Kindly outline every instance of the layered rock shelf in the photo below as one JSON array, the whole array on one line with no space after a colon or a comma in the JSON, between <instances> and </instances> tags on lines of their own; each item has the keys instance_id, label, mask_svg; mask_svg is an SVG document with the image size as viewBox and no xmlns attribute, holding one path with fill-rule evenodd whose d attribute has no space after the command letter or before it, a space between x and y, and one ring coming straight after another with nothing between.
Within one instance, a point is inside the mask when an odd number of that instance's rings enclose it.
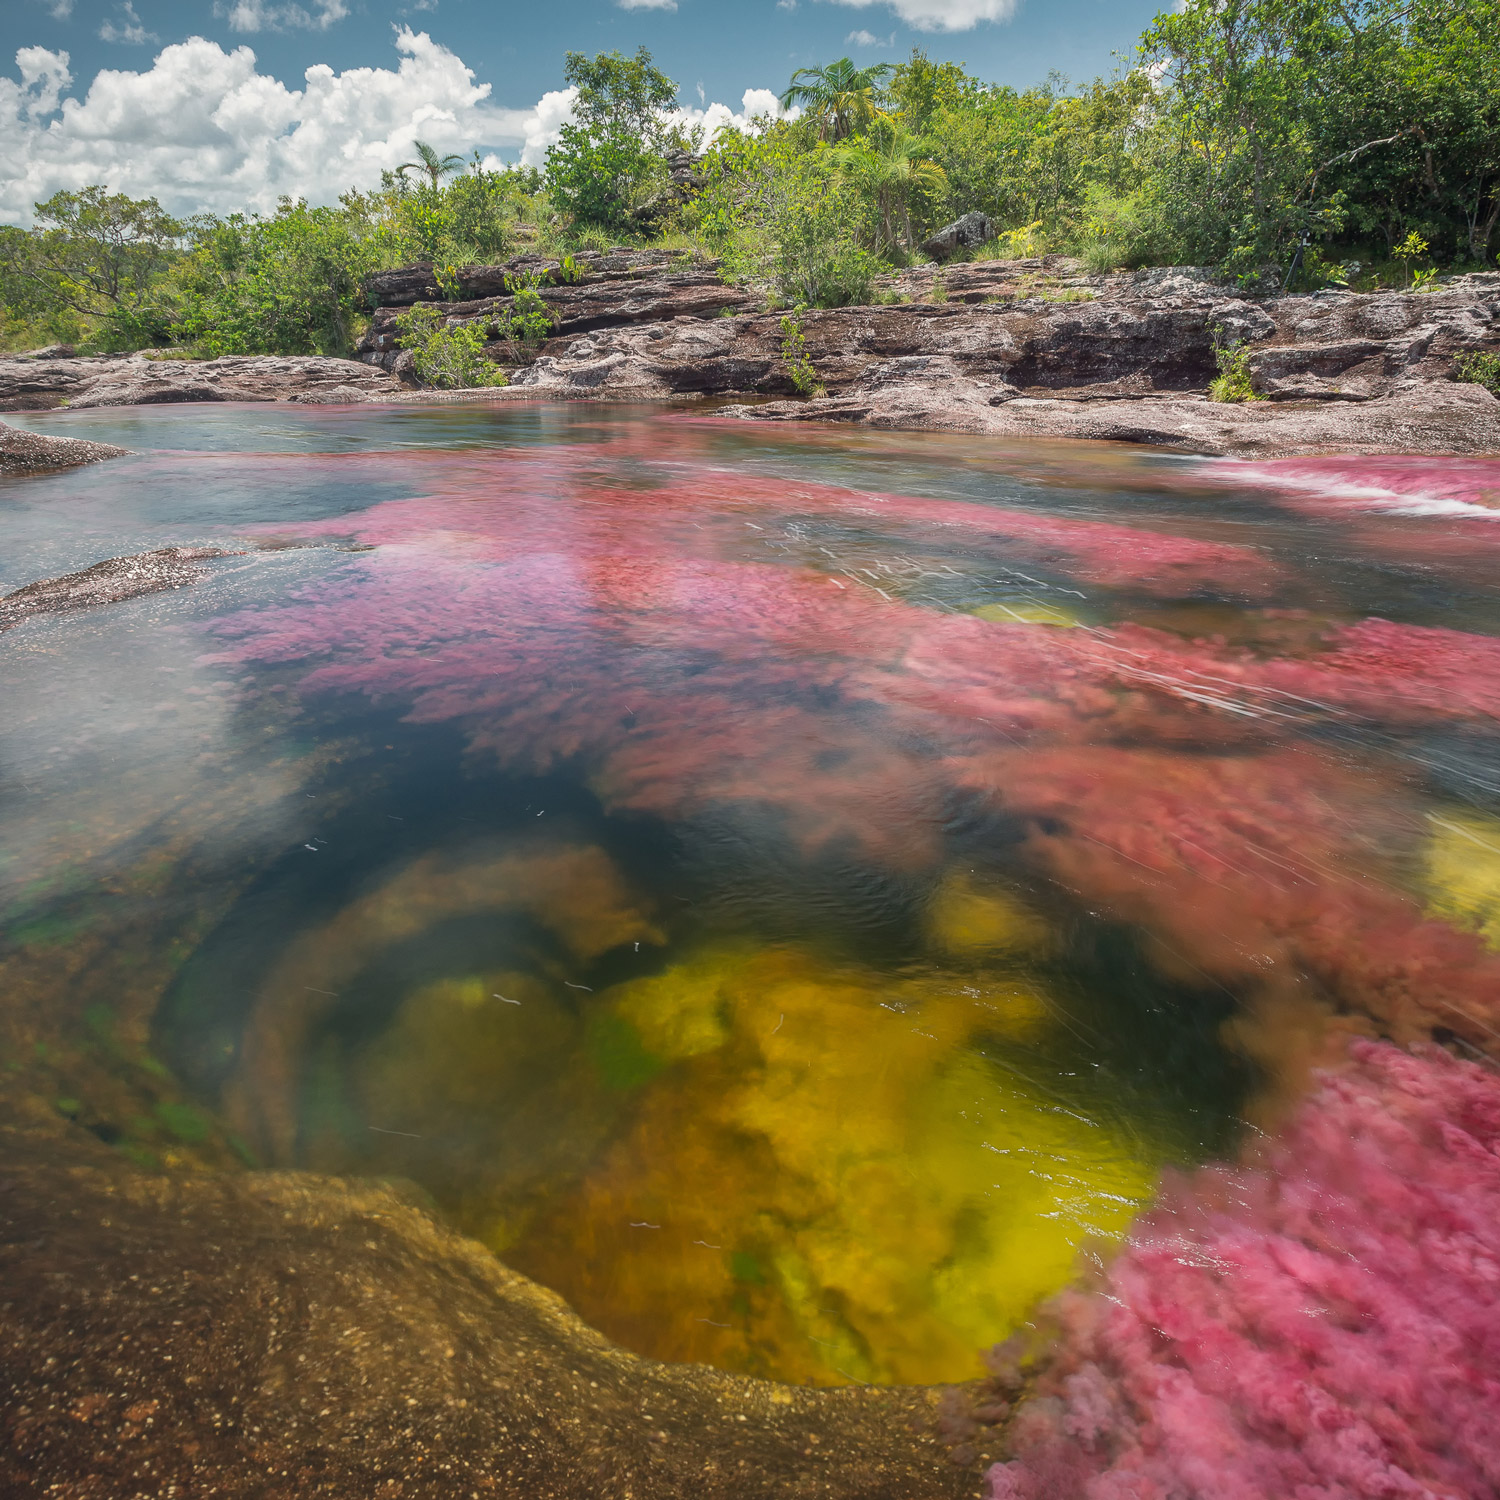
<instances>
[{"instance_id":1,"label":"layered rock shelf","mask_svg":"<svg viewBox=\"0 0 1500 1500\"><path fill-rule=\"evenodd\" d=\"M751 289L727 283L717 262L675 252L618 249L558 260L527 254L503 265L463 267L446 287L423 265L377 274L366 283L375 311L354 361L316 357L234 357L202 362L128 356L79 359L52 350L0 361L0 411L212 400L340 403L421 398L409 353L400 349L397 318L415 302L435 306L451 324L480 327L487 354L510 378L507 392L483 391L483 398L739 399L735 413L753 420L818 420L1017 436L1113 439L1212 454L1265 456L1319 452L1500 453L1500 401L1481 386L1457 381L1459 355L1500 350L1500 272L1458 276L1426 292L1337 292L1252 298L1200 268L1171 268L1090 277L1066 257L926 266L886 278L873 305L788 314ZM1207 400L1221 346L1242 342L1255 400L1231 405ZM516 290L534 287L554 321L550 336L536 344L512 337ZM802 400L783 349L793 316L820 393Z\"/></svg>"}]
</instances>

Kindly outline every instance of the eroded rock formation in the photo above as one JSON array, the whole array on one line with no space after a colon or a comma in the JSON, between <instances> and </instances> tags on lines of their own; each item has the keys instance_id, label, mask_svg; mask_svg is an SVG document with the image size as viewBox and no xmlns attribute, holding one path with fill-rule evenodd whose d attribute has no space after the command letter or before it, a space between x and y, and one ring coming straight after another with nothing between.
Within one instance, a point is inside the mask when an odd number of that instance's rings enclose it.
<instances>
[{"instance_id":1,"label":"eroded rock formation","mask_svg":"<svg viewBox=\"0 0 1500 1500\"><path fill-rule=\"evenodd\" d=\"M1500 273L1462 276L1429 293L1319 293L1255 301L1194 267L1088 277L1063 257L921 268L891 279L877 305L796 313L824 398L747 409L759 419L820 419L1013 435L1072 436L1156 443L1215 453L1273 453L1339 449L1424 452L1500 452L1500 403L1480 387L1454 384L1455 355L1500 346ZM492 336L487 352L508 369L518 392L655 399L684 395L792 397L795 390L782 352L784 312L764 310L746 290L721 285L715 264L624 250L578 259L575 273L536 256L461 274L462 301L439 304L455 322L481 324ZM383 299L361 357L388 369L395 364L395 303L437 296L429 268L376 277L371 288ZM581 274L581 282L540 287L556 321L553 336L535 350L506 338L511 306L505 275L545 278ZM1205 400L1219 346L1244 342L1256 402L1225 406Z\"/></svg>"},{"instance_id":2,"label":"eroded rock formation","mask_svg":"<svg viewBox=\"0 0 1500 1500\"><path fill-rule=\"evenodd\" d=\"M934 1431L938 1392L872 1388L806 1391L693 1366L658 1365L623 1352L586 1327L557 1296L508 1270L481 1247L438 1226L407 1190L283 1173L153 1175L132 1170L78 1126L63 1135L9 1127L0 1197L0 1257L8 1312L0 1325L0 1488L6 1495L217 1495L259 1500L377 1496L513 1500L665 1500L771 1496L826 1500L955 1500L978 1493L978 1468L955 1466Z\"/></svg>"}]
</instances>

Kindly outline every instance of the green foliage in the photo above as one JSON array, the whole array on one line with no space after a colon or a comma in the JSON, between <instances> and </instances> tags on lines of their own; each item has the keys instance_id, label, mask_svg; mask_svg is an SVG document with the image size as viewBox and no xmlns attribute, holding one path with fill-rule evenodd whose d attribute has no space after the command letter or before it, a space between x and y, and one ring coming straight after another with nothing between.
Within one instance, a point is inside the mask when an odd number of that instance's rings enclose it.
<instances>
[{"instance_id":1,"label":"green foliage","mask_svg":"<svg viewBox=\"0 0 1500 1500\"><path fill-rule=\"evenodd\" d=\"M822 142L838 142L856 133L868 130L876 116L879 90L887 77L896 71L892 65L884 64L860 69L846 56L829 65L800 68L793 74L789 87L780 98L783 108L802 106Z\"/></svg>"},{"instance_id":2,"label":"green foliage","mask_svg":"<svg viewBox=\"0 0 1500 1500\"><path fill-rule=\"evenodd\" d=\"M1223 403L1238 403L1262 399L1253 391L1249 361L1250 349L1244 340L1223 340L1223 329L1215 328L1216 357L1218 375L1209 385L1209 400Z\"/></svg>"},{"instance_id":3,"label":"green foliage","mask_svg":"<svg viewBox=\"0 0 1500 1500\"><path fill-rule=\"evenodd\" d=\"M540 278L536 277L507 278L506 285L512 296L512 309L507 325L509 335L520 342L532 345L541 343L548 337L554 326L554 318L538 289Z\"/></svg>"},{"instance_id":4,"label":"green foliage","mask_svg":"<svg viewBox=\"0 0 1500 1500\"><path fill-rule=\"evenodd\" d=\"M547 151L547 178L553 202L581 227L594 227L618 234L631 232L659 200L667 181L664 151L681 137L664 123L664 113L676 103L677 86L654 66L650 52L642 46L633 59L616 52L587 55L568 52L564 76L579 92L574 109L576 120L561 127L559 142Z\"/></svg>"},{"instance_id":5,"label":"green foliage","mask_svg":"<svg viewBox=\"0 0 1500 1500\"><path fill-rule=\"evenodd\" d=\"M173 333L205 357L258 352L343 355L351 352L364 302L361 281L383 263L375 228L355 209L310 208L305 202L283 199L272 217L233 215L225 220L203 220L194 228L197 247L182 271L183 307Z\"/></svg>"},{"instance_id":6,"label":"green foliage","mask_svg":"<svg viewBox=\"0 0 1500 1500\"><path fill-rule=\"evenodd\" d=\"M824 395L825 390L808 355L806 338L801 318L796 316L784 316L781 320L782 339L780 349L781 357L797 394L809 399Z\"/></svg>"},{"instance_id":7,"label":"green foliage","mask_svg":"<svg viewBox=\"0 0 1500 1500\"><path fill-rule=\"evenodd\" d=\"M184 227L162 210L156 199L134 200L95 185L76 192L61 192L35 206L36 228L29 233L8 229L0 238L0 281L8 317L55 329L59 336L76 338L87 329L94 342L110 349L168 342L170 319L157 294L165 275L181 257L177 244Z\"/></svg>"},{"instance_id":8,"label":"green foliage","mask_svg":"<svg viewBox=\"0 0 1500 1500\"><path fill-rule=\"evenodd\" d=\"M415 374L423 385L446 389L462 389L506 385L506 377L484 357L484 333L475 325L449 324L438 310L430 305L418 304L396 318L399 346L414 353Z\"/></svg>"},{"instance_id":9,"label":"green foliage","mask_svg":"<svg viewBox=\"0 0 1500 1500\"><path fill-rule=\"evenodd\" d=\"M1457 377L1461 382L1478 384L1500 398L1500 353L1486 352L1475 352L1456 356Z\"/></svg>"}]
</instances>

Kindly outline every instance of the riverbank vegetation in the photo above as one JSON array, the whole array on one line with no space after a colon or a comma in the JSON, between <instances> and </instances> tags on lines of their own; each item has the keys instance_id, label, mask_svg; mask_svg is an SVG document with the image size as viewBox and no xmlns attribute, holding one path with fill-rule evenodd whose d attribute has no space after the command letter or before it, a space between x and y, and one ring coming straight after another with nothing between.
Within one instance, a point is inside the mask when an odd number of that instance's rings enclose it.
<instances>
[{"instance_id":1,"label":"riverbank vegetation","mask_svg":"<svg viewBox=\"0 0 1500 1500\"><path fill-rule=\"evenodd\" d=\"M1252 290L1430 284L1440 272L1495 266L1500 243L1500 0L1193 0L1156 18L1118 73L1077 87L1056 76L1026 91L987 82L916 51L906 63L861 69L847 59L797 72L782 101L789 114L705 139L673 112L678 90L642 48L635 56L569 54L565 72L578 100L543 168L493 168L423 146L375 191L350 190L332 207L284 200L274 213L173 219L157 205L91 187L38 204L34 229L0 228L0 348L67 342L105 350L174 346L195 354L351 352L368 311L361 284L373 270L425 261L456 294L459 266L494 263L525 249L556 256L571 250L654 244L721 261L724 276L758 285L783 305L835 306L871 300L880 273L928 258L921 245L935 228L971 211L988 216L995 236L964 256L1077 255L1091 271L1159 264L1214 265Z\"/></svg>"}]
</instances>

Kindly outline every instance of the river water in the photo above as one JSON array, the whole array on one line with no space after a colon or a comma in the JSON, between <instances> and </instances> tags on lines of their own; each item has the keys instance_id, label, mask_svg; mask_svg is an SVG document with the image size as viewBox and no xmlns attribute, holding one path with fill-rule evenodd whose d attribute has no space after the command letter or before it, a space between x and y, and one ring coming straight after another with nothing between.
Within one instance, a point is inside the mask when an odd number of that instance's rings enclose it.
<instances>
[{"instance_id":1,"label":"river water","mask_svg":"<svg viewBox=\"0 0 1500 1500\"><path fill-rule=\"evenodd\" d=\"M953 1381L1130 1226L1166 1171L1233 1156L1276 1122L1351 1033L1489 1048L1500 966L1500 464L1417 460L1231 464L1096 445L799 429L629 406L481 404L390 408L179 406L35 417L34 427L124 444L131 457L65 474L0 482L0 592L115 556L179 543L224 548L193 586L71 615L30 618L0 640L0 1035L12 1098L161 1172L290 1168L407 1180L443 1215L634 1351L810 1384Z\"/></svg>"}]
</instances>

